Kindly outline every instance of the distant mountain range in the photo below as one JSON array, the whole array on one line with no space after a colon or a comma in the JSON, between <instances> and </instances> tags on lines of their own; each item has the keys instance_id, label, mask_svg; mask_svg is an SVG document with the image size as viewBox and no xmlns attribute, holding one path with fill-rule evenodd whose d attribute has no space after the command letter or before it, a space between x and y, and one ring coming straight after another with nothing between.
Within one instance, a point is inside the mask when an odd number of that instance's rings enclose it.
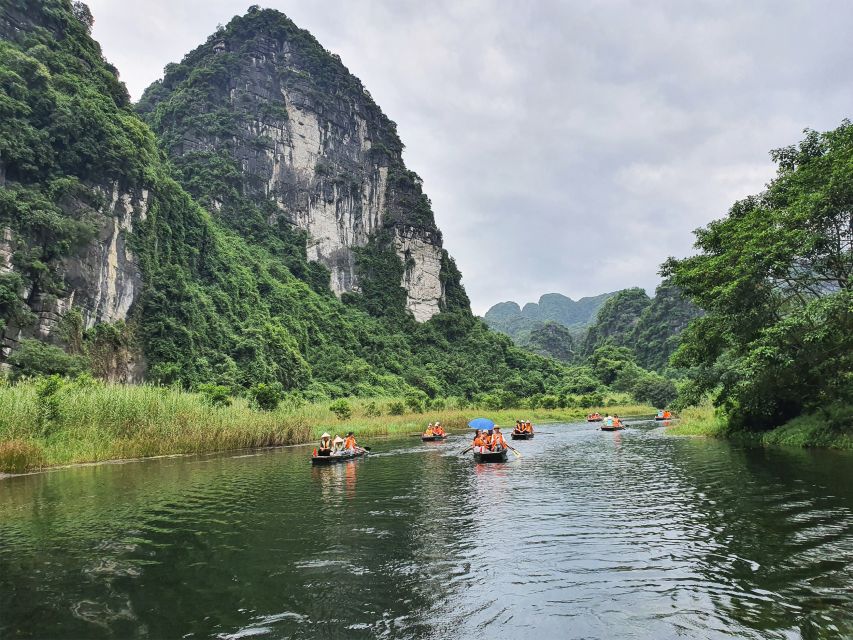
<instances>
[{"instance_id":1,"label":"distant mountain range","mask_svg":"<svg viewBox=\"0 0 853 640\"><path fill-rule=\"evenodd\" d=\"M552 322L572 330L572 334L579 334L595 321L597 313L604 303L619 292L612 292L590 297L585 297L576 301L559 293L548 293L541 296L538 303L528 302L522 308L514 301L501 302L490 308L484 316L485 321L492 329L508 335L517 342L529 337L530 332L547 323Z\"/></svg>"},{"instance_id":2,"label":"distant mountain range","mask_svg":"<svg viewBox=\"0 0 853 640\"><path fill-rule=\"evenodd\" d=\"M538 303L526 303L523 308L513 301L498 303L488 310L484 317L487 324L494 330L510 336L516 344L536 353L550 356L567 363L580 362L605 344L629 348L633 352L638 364L650 369L661 370L667 366L669 357L678 345L678 336L691 320L701 314L700 310L682 297L677 288L665 280L657 289L654 297L650 298L642 288L632 288L574 300L558 293L543 294Z\"/></svg>"}]
</instances>

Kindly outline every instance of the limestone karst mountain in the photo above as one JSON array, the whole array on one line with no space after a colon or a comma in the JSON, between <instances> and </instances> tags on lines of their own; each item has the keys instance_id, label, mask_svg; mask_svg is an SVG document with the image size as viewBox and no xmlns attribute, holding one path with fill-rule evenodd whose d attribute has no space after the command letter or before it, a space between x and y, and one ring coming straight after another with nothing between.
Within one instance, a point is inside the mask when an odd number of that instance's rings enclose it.
<instances>
[{"instance_id":1,"label":"limestone karst mountain","mask_svg":"<svg viewBox=\"0 0 853 640\"><path fill-rule=\"evenodd\" d=\"M445 300L443 282L447 277L447 256L419 177L405 166L395 124L385 116L358 79L350 73L339 58L325 50L316 39L279 12L252 7L246 15L236 17L178 63L167 66L165 77L148 88L138 106L181 171L183 185L227 224L244 235L253 235L252 225L287 225L307 233L307 257L330 270L330 286L336 294L361 291L365 277L376 276L359 269L356 249L392 250L403 264L401 283L406 292L406 308L421 322L438 313Z\"/></svg>"},{"instance_id":2,"label":"limestone karst mountain","mask_svg":"<svg viewBox=\"0 0 853 640\"><path fill-rule=\"evenodd\" d=\"M67 0L0 0L0 333L3 339L0 366L17 374L88 371L110 380L223 385L237 391L260 383L279 385L309 400L352 395L470 396L499 387L511 373L523 372L543 388L554 388L562 374L559 364L521 352L472 316L459 271L446 252L418 177L404 166L395 127L341 62L279 12L251 8L166 72L136 106L90 34L93 17L84 3Z\"/></svg>"}]
</instances>

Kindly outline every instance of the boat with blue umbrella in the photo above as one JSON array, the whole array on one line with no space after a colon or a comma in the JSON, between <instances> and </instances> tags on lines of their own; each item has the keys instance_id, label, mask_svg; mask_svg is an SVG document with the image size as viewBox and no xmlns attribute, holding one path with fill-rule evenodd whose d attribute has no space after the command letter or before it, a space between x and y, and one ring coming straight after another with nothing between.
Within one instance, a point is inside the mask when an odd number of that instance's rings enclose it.
<instances>
[{"instance_id":1,"label":"boat with blue umbrella","mask_svg":"<svg viewBox=\"0 0 853 640\"><path fill-rule=\"evenodd\" d=\"M498 451L481 450L483 451L474 450L474 460L479 463L502 462L507 462L508 447ZM490 432L496 427L495 422L487 418L475 418L468 423L469 428L475 429L479 431ZM474 449L473 445L466 451Z\"/></svg>"}]
</instances>

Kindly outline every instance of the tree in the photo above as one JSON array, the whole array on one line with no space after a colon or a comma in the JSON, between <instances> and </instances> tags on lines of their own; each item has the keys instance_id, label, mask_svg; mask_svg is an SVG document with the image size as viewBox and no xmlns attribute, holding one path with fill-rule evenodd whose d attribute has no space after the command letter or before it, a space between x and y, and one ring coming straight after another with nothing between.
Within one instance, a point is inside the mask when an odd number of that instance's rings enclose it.
<instances>
[{"instance_id":1,"label":"tree","mask_svg":"<svg viewBox=\"0 0 853 640\"><path fill-rule=\"evenodd\" d=\"M278 383L257 383L250 388L249 393L253 405L257 408L264 411L274 411L278 406L284 396L282 386Z\"/></svg>"},{"instance_id":2,"label":"tree","mask_svg":"<svg viewBox=\"0 0 853 640\"><path fill-rule=\"evenodd\" d=\"M673 359L677 365L693 367L690 386L693 394L707 393L724 409L732 426L750 429L767 429L830 402L849 403L853 397L853 160L853 125L847 120L835 130L824 133L808 131L800 144L771 152L779 171L765 192L734 203L727 216L696 231L698 255L680 260L669 258L661 271L708 314L690 324Z\"/></svg>"},{"instance_id":3,"label":"tree","mask_svg":"<svg viewBox=\"0 0 853 640\"><path fill-rule=\"evenodd\" d=\"M634 358L634 353L628 348L607 343L599 347L588 357L588 362L594 374L600 381L606 385L612 384L620 373L626 368L635 365Z\"/></svg>"},{"instance_id":4,"label":"tree","mask_svg":"<svg viewBox=\"0 0 853 640\"><path fill-rule=\"evenodd\" d=\"M658 374L653 373L642 377L637 381L633 388L632 393L638 401L647 403L659 408L666 407L675 400L678 394L676 386L672 380Z\"/></svg>"},{"instance_id":5,"label":"tree","mask_svg":"<svg viewBox=\"0 0 853 640\"><path fill-rule=\"evenodd\" d=\"M19 348L12 353L7 360L12 368L12 377L15 379L24 377L44 375L75 376L86 370L87 362L85 358L68 354L60 348L33 339L26 339L21 341Z\"/></svg>"},{"instance_id":6,"label":"tree","mask_svg":"<svg viewBox=\"0 0 853 640\"><path fill-rule=\"evenodd\" d=\"M339 399L330 404L329 409L332 412L337 416L339 420L345 420L350 418L352 414L352 410L350 405L345 399Z\"/></svg>"}]
</instances>

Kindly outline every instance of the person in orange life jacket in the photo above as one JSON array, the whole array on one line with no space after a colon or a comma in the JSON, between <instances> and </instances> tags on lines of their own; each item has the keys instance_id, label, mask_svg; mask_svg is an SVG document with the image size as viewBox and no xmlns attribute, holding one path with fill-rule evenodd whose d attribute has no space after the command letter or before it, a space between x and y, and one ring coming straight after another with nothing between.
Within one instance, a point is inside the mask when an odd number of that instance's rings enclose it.
<instances>
[{"instance_id":1,"label":"person in orange life jacket","mask_svg":"<svg viewBox=\"0 0 853 640\"><path fill-rule=\"evenodd\" d=\"M499 428L496 424L493 428L493 433L489 445L490 450L495 451L500 451L509 448Z\"/></svg>"},{"instance_id":2,"label":"person in orange life jacket","mask_svg":"<svg viewBox=\"0 0 853 640\"><path fill-rule=\"evenodd\" d=\"M349 451L353 453L356 451L357 447L356 440L354 436L353 432L349 432L344 442L344 449Z\"/></svg>"},{"instance_id":3,"label":"person in orange life jacket","mask_svg":"<svg viewBox=\"0 0 853 640\"><path fill-rule=\"evenodd\" d=\"M473 451L477 453L482 453L487 444L485 433L480 431L481 430L476 430L472 445Z\"/></svg>"}]
</instances>

